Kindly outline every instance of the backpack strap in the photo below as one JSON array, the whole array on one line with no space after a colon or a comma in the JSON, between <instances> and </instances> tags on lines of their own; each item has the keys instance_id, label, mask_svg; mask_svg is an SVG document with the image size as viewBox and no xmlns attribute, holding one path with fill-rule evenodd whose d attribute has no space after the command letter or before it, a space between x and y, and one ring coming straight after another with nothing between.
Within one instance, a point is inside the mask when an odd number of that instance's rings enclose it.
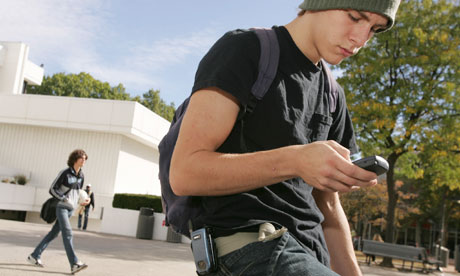
<instances>
[{"instance_id":1,"label":"backpack strap","mask_svg":"<svg viewBox=\"0 0 460 276\"><path fill-rule=\"evenodd\" d=\"M255 32L260 42L261 51L259 60L258 75L257 79L253 85L251 91L252 96L246 107L245 114L251 113L254 109L258 101L262 99L268 90L276 75L278 67L280 51L279 45L275 30L264 28L251 28L251 30ZM338 85L329 67L325 61L321 60L322 65L325 71L328 85L329 105L331 114L336 111L338 97Z\"/></svg>"},{"instance_id":2,"label":"backpack strap","mask_svg":"<svg viewBox=\"0 0 460 276\"><path fill-rule=\"evenodd\" d=\"M330 111L332 113L336 112L335 111L337 106L338 96L338 85L329 67L325 61L321 59L322 67L323 67L326 74L328 86L329 103Z\"/></svg>"},{"instance_id":3,"label":"backpack strap","mask_svg":"<svg viewBox=\"0 0 460 276\"><path fill-rule=\"evenodd\" d=\"M252 87L251 92L252 96L246 107L245 113L251 113L255 108L257 101L262 99L268 90L276 75L279 60L280 50L276 33L274 29L256 28L251 29L256 34L260 42L260 49L261 49L258 68L258 76Z\"/></svg>"}]
</instances>

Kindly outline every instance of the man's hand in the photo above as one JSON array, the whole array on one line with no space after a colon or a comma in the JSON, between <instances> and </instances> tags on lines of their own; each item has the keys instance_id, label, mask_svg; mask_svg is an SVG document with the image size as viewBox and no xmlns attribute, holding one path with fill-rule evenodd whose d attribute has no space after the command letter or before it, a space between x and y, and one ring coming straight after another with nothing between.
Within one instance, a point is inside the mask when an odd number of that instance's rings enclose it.
<instances>
[{"instance_id":1,"label":"man's hand","mask_svg":"<svg viewBox=\"0 0 460 276\"><path fill-rule=\"evenodd\" d=\"M297 167L298 175L304 179L306 183L321 191L332 192L346 192L363 187L374 186L377 182L375 173L367 171L355 165L351 162L349 150L334 141L320 141L305 145L297 146L298 151L295 155Z\"/></svg>"},{"instance_id":2,"label":"man's hand","mask_svg":"<svg viewBox=\"0 0 460 276\"><path fill-rule=\"evenodd\" d=\"M90 202L90 198L86 198L88 199L84 199L86 200L79 205L83 206L87 206Z\"/></svg>"}]
</instances>

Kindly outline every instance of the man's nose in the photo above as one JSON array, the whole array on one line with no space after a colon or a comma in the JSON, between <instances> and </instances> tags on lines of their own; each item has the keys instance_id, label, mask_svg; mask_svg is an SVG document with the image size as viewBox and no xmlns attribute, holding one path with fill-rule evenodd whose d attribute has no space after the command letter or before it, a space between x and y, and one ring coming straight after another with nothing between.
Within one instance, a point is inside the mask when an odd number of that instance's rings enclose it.
<instances>
[{"instance_id":1,"label":"man's nose","mask_svg":"<svg viewBox=\"0 0 460 276\"><path fill-rule=\"evenodd\" d=\"M371 29L369 27L365 26L360 26L353 31L350 37L350 39L355 47L359 49L360 48L364 47L372 35Z\"/></svg>"}]
</instances>

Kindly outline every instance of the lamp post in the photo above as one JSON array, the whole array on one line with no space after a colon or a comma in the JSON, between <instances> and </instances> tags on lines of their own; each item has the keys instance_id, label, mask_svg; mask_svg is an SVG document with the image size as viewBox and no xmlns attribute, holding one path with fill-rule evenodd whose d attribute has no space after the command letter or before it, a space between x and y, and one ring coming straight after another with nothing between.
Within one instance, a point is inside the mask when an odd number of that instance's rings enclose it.
<instances>
[{"instance_id":1,"label":"lamp post","mask_svg":"<svg viewBox=\"0 0 460 276\"><path fill-rule=\"evenodd\" d=\"M441 256L441 248L444 243L446 230L445 224L446 210L446 200L452 200L452 202L460 204L460 200L454 199L449 198L445 196L445 193L443 197L442 207L441 220L440 239L439 245L436 251L437 256L437 260L440 260Z\"/></svg>"},{"instance_id":2,"label":"lamp post","mask_svg":"<svg viewBox=\"0 0 460 276\"><path fill-rule=\"evenodd\" d=\"M441 248L444 242L445 234L445 217L446 199L444 195L443 199L442 208L441 220L440 239L436 252L437 257L437 261L441 259Z\"/></svg>"}]
</instances>

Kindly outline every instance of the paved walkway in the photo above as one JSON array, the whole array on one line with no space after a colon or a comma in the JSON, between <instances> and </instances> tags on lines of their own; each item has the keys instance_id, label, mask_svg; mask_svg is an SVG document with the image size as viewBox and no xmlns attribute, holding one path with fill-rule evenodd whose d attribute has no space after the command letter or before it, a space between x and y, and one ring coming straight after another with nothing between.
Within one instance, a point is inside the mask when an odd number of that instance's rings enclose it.
<instances>
[{"instance_id":1,"label":"paved walkway","mask_svg":"<svg viewBox=\"0 0 460 276\"><path fill-rule=\"evenodd\" d=\"M147 240L141 240L129 237L112 235L90 232L74 231L74 243L78 257L90 266L77 275L112 276L189 276L196 275L189 245ZM33 276L48 275L70 275L70 269L60 236L52 242L42 256L45 267L41 268L35 267L26 262L26 258L44 235L50 230L50 225L36 224L4 220L0 220L0 276L20 276L29 275ZM415 272L409 273L396 270L383 269L376 266L361 265L365 276L388 275L422 275ZM438 273L429 274L434 276L449 275L460 275L459 273Z\"/></svg>"}]
</instances>

